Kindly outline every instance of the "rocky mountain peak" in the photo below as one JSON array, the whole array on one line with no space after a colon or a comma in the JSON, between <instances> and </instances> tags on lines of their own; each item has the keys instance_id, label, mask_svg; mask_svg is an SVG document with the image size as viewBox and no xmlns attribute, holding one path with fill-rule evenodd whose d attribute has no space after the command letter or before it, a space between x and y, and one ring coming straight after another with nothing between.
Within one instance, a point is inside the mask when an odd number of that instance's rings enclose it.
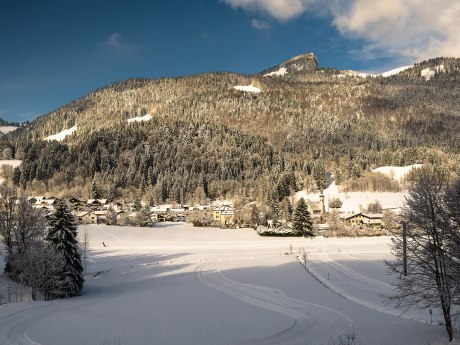
<instances>
[{"instance_id":1,"label":"rocky mountain peak","mask_svg":"<svg viewBox=\"0 0 460 345\"><path fill-rule=\"evenodd\" d=\"M296 77L300 75L308 74L313 73L317 71L319 66L317 60L316 56L312 53L307 53L305 54L297 55L278 65L270 68L260 73L265 76L281 76Z\"/></svg>"}]
</instances>

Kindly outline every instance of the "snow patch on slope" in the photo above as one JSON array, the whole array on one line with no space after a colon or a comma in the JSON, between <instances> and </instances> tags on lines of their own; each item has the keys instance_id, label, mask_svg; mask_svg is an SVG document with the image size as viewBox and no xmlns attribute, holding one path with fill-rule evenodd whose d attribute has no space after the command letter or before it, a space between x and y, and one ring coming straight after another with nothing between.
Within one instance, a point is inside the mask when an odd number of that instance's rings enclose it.
<instances>
[{"instance_id":1,"label":"snow patch on slope","mask_svg":"<svg viewBox=\"0 0 460 345\"><path fill-rule=\"evenodd\" d=\"M0 132L5 134L13 131L17 129L19 127L9 126L0 126Z\"/></svg>"},{"instance_id":2,"label":"snow patch on slope","mask_svg":"<svg viewBox=\"0 0 460 345\"><path fill-rule=\"evenodd\" d=\"M421 77L425 78L426 81L429 81L435 75L435 71L430 68L426 68L421 71Z\"/></svg>"},{"instance_id":3,"label":"snow patch on slope","mask_svg":"<svg viewBox=\"0 0 460 345\"><path fill-rule=\"evenodd\" d=\"M365 78L369 76L376 76L374 75L362 72L351 70L342 70L340 74L336 75L337 77L341 78L347 76L358 77Z\"/></svg>"},{"instance_id":4,"label":"snow patch on slope","mask_svg":"<svg viewBox=\"0 0 460 345\"><path fill-rule=\"evenodd\" d=\"M282 67L276 71L265 74L263 75L266 76L285 76L283 75L287 74L287 70L286 67Z\"/></svg>"},{"instance_id":5,"label":"snow patch on slope","mask_svg":"<svg viewBox=\"0 0 460 345\"><path fill-rule=\"evenodd\" d=\"M139 117L131 118L127 120L129 122L127 123L140 122L144 122L149 121L153 118L152 117L150 114L146 114L146 115Z\"/></svg>"},{"instance_id":6,"label":"snow patch on slope","mask_svg":"<svg viewBox=\"0 0 460 345\"><path fill-rule=\"evenodd\" d=\"M240 91L255 93L260 93L261 91L261 89L252 85L246 86L238 85L233 87L235 88L233 89Z\"/></svg>"},{"instance_id":7,"label":"snow patch on slope","mask_svg":"<svg viewBox=\"0 0 460 345\"><path fill-rule=\"evenodd\" d=\"M338 75L340 76L344 75L349 76L353 76L365 78L368 77L378 77L380 76L385 77L389 77L397 74L403 71L413 67L413 65L409 65L411 66L404 66L393 69L382 73L376 74L367 73L351 70L342 71L342 74Z\"/></svg>"},{"instance_id":8,"label":"snow patch on slope","mask_svg":"<svg viewBox=\"0 0 460 345\"><path fill-rule=\"evenodd\" d=\"M56 134L47 137L44 139L49 141L52 140L60 141L64 140L66 136L70 135L76 131L77 130L77 126L74 126L69 129L65 130L64 130Z\"/></svg>"},{"instance_id":9,"label":"snow patch on slope","mask_svg":"<svg viewBox=\"0 0 460 345\"><path fill-rule=\"evenodd\" d=\"M425 78L426 81L428 81L433 77L434 77L436 73L441 73L445 71L446 70L444 65L441 64L441 65L433 67L430 67L422 70L420 74L421 77Z\"/></svg>"},{"instance_id":10,"label":"snow patch on slope","mask_svg":"<svg viewBox=\"0 0 460 345\"><path fill-rule=\"evenodd\" d=\"M394 180L401 181L408 173L414 169L423 167L422 166L422 164L415 164L413 165L401 167L393 166L386 166L377 168L372 170L372 172L379 172L389 177Z\"/></svg>"},{"instance_id":11,"label":"snow patch on slope","mask_svg":"<svg viewBox=\"0 0 460 345\"><path fill-rule=\"evenodd\" d=\"M405 66L393 69L389 71L381 73L380 75L383 77L387 77L392 76L398 74L403 71L413 67L413 65L409 65L411 66Z\"/></svg>"}]
</instances>

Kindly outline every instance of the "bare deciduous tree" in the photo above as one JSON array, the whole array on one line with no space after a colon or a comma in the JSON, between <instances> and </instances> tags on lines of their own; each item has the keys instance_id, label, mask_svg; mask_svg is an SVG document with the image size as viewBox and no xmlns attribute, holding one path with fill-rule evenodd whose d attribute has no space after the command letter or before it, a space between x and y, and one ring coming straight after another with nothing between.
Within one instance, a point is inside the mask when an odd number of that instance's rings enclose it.
<instances>
[{"instance_id":1,"label":"bare deciduous tree","mask_svg":"<svg viewBox=\"0 0 460 345\"><path fill-rule=\"evenodd\" d=\"M356 330L355 332L354 328L350 328L346 333L338 337L337 341L337 345L353 345L357 344L357 340L358 336ZM334 339L332 341L333 345L336 345L336 343Z\"/></svg>"},{"instance_id":2,"label":"bare deciduous tree","mask_svg":"<svg viewBox=\"0 0 460 345\"><path fill-rule=\"evenodd\" d=\"M397 307L411 308L416 307L423 309L436 306L442 310L446 330L451 342L453 338L452 317L451 312L457 287L453 273L453 268L456 264L450 252L453 227L449 218L445 201L448 179L446 173L432 167L426 167L420 173L419 178L410 191L401 217L407 224L406 235L399 229L393 240L393 252L396 257L395 261L387 262L388 271L398 276L395 285L395 293L387 297L389 302L394 302Z\"/></svg>"},{"instance_id":3,"label":"bare deciduous tree","mask_svg":"<svg viewBox=\"0 0 460 345\"><path fill-rule=\"evenodd\" d=\"M28 248L27 247L38 239L43 238L46 225L46 222L42 210L34 208L23 194L18 199L16 213L16 218L14 230L14 240L17 252L20 253Z\"/></svg>"},{"instance_id":4,"label":"bare deciduous tree","mask_svg":"<svg viewBox=\"0 0 460 345\"><path fill-rule=\"evenodd\" d=\"M0 185L0 236L3 243L5 244L8 254L13 254L14 229L15 207L17 196L16 190L5 185Z\"/></svg>"},{"instance_id":5,"label":"bare deciduous tree","mask_svg":"<svg viewBox=\"0 0 460 345\"><path fill-rule=\"evenodd\" d=\"M84 267L83 266L85 275L86 274L88 258L88 253L90 242L90 236L87 230L85 230L84 233L83 237L83 241L81 245L82 249L82 255Z\"/></svg>"},{"instance_id":6,"label":"bare deciduous tree","mask_svg":"<svg viewBox=\"0 0 460 345\"><path fill-rule=\"evenodd\" d=\"M56 251L54 247L43 243L38 243L31 246L20 255L17 256L17 262L15 262L15 266L19 273L18 276L19 280L32 288L32 298L36 301L39 290L43 292L46 300L58 295L62 283L60 276L64 265L64 261L62 255Z\"/></svg>"},{"instance_id":7,"label":"bare deciduous tree","mask_svg":"<svg viewBox=\"0 0 460 345\"><path fill-rule=\"evenodd\" d=\"M455 282L456 289L455 289L453 298L456 305L460 305L460 178L456 182L449 186L445 198L449 218L452 229L449 233L450 238L448 249L453 261L452 269L451 273Z\"/></svg>"}]
</instances>

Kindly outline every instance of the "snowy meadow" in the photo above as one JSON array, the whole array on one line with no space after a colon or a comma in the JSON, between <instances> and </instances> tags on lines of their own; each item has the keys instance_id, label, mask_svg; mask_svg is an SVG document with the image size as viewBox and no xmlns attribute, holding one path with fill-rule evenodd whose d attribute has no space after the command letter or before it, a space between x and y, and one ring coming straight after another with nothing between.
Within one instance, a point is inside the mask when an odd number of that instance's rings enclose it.
<instances>
[{"instance_id":1,"label":"snowy meadow","mask_svg":"<svg viewBox=\"0 0 460 345\"><path fill-rule=\"evenodd\" d=\"M170 344L304 344L339 344L345 335L353 332L357 335L356 344L448 344L439 312L433 309L433 324L427 310L402 312L384 304L381 296L391 292L392 277L386 274L384 259L391 259L388 237L343 239L305 238L261 238L252 229L235 229L195 228L185 223L163 223L151 228L128 228L99 225L79 226L79 234L81 241L86 231L89 235L89 248L84 295L69 299L44 302L19 302L0 305L0 344L81 345L116 343L125 345ZM7 279L0 278L0 288L4 288ZM456 323L458 339L460 323L457 318Z\"/></svg>"}]
</instances>

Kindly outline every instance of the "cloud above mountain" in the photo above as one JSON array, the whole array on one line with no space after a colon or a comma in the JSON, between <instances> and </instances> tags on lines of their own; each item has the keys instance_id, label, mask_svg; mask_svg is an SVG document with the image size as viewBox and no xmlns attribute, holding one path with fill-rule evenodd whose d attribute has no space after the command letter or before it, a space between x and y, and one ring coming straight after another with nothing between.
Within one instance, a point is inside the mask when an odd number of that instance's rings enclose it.
<instances>
[{"instance_id":1,"label":"cloud above mountain","mask_svg":"<svg viewBox=\"0 0 460 345\"><path fill-rule=\"evenodd\" d=\"M362 39L365 43L361 52L369 58L386 56L391 57L402 57L417 60L438 56L453 56L460 57L460 35L458 34L457 23L460 16L460 3L456 0L389 0L385 1L377 0L333 0L325 2L317 0L225 0L223 1L234 8L241 8L256 14L262 14L284 23L298 17L307 12L314 13L330 21L333 26L346 38Z\"/></svg>"},{"instance_id":2,"label":"cloud above mountain","mask_svg":"<svg viewBox=\"0 0 460 345\"><path fill-rule=\"evenodd\" d=\"M224 2L228 4L234 8L241 8L252 11L261 11L281 21L286 21L305 12L306 8L308 2L303 0L224 0Z\"/></svg>"},{"instance_id":3,"label":"cloud above mountain","mask_svg":"<svg viewBox=\"0 0 460 345\"><path fill-rule=\"evenodd\" d=\"M123 40L123 36L119 33L113 33L104 41L100 44L100 45L110 49L116 52L126 52L132 50L133 46L127 43Z\"/></svg>"}]
</instances>

